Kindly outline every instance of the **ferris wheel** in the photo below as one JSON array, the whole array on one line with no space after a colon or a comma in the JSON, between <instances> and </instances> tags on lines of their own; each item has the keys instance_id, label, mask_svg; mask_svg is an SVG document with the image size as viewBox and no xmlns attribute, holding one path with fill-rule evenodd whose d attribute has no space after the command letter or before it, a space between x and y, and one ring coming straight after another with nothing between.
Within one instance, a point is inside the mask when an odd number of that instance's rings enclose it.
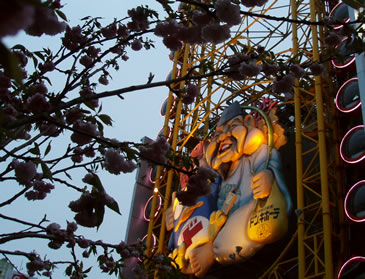
<instances>
[{"instance_id":1,"label":"ferris wheel","mask_svg":"<svg viewBox=\"0 0 365 279\"><path fill-rule=\"evenodd\" d=\"M168 97L160 110L166 121L160 133L167 137L176 156L189 154L198 142L210 137L223 110L231 103L236 101L245 106L265 106L265 102L276 105L278 120L286 130L288 141L282 155L286 161L285 165L295 209L287 238L270 248L274 256L263 263L257 257L237 267L246 272L254 267L261 265L261 270L252 272L252 278L335 278L346 258L351 252L347 246L348 234L343 205L346 190L343 185L346 178L339 152L342 131L338 121L338 111L335 105L336 93L341 86L336 68L330 61L324 62L326 75L314 76L307 72L306 78L296 81L293 90L277 94L274 85L279 75L260 75L249 77L243 79L228 75L212 75L206 74L227 67L227 59L239 53L250 55L265 52L263 60L257 60L257 65L262 65L269 60L288 65L297 63L305 68L321 60L324 38L327 31L323 25L308 23L321 21L339 5L331 1L297 1L271 0L261 7L249 9L242 17L241 24L231 31L231 39L219 45L206 44L201 46L185 44L183 49L171 55L173 66L168 79L178 78L188 74L200 77L189 81L200 89L198 97L193 104L184 104L176 93L180 89L185 89L186 81L171 84ZM161 253L167 253L168 232L166 231L164 213L169 205L172 192L177 190L179 173L173 169L167 170L162 167L154 168L154 192L149 220L149 228L147 236L147 246L149 250L156 249Z\"/></svg>"}]
</instances>

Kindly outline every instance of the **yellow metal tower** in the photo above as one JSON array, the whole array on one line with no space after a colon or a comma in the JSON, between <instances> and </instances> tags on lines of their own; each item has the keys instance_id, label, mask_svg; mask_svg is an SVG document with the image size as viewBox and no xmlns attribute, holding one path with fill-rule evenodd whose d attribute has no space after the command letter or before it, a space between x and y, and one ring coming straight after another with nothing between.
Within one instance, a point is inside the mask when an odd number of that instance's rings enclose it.
<instances>
[{"instance_id":1,"label":"yellow metal tower","mask_svg":"<svg viewBox=\"0 0 365 279\"><path fill-rule=\"evenodd\" d=\"M272 89L273 79L258 77L238 81L221 76L207 76L191 81L200 88L200 95L193 105L184 105L170 90L164 125L164 135L167 136L169 128L173 131L170 140L171 147L177 155L189 153L197 142L206 137L227 103L236 100L243 105L251 105L262 97L269 97L277 102L286 118L278 121L283 121L295 139L289 149L296 157L296 187L291 185L296 211L297 223L279 257L267 270L263 270L259 278L293 278L285 276L294 269L298 278L322 278L333 279L339 267L337 263L344 251L344 235L341 225L343 221L341 194L337 136L334 123L334 97L333 80L330 75L313 77L305 82L297 81L293 91L286 94L273 94ZM226 58L243 49L246 51L261 46L283 62L294 61L302 65L307 65L320 60L324 30L324 26L308 23L321 21L325 15L329 14L330 7L323 1L308 0L302 1L269 0L265 6L248 10L247 14L243 15L241 24L233 31L232 39L223 44L198 46L186 44L183 49L175 54L172 72L172 77L180 77L190 73L197 75L204 75L203 67L207 67L211 70L217 70L223 66ZM178 173L173 169L167 170L158 166L147 240L148 250L152 252L151 241L153 233L158 238L157 251L166 254L167 237L164 214L171 201L171 194L177 187ZM154 212L158 195L163 195L163 209L156 217ZM180 82L170 87L183 89L186 82ZM335 243L338 249L335 256L332 250Z\"/></svg>"}]
</instances>

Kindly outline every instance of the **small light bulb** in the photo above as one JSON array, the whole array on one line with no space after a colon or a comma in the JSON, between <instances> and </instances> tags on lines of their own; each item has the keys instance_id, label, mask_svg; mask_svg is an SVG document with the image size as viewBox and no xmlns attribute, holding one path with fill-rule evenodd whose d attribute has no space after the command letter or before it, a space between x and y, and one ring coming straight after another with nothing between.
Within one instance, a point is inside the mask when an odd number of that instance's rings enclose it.
<instances>
[{"instance_id":1,"label":"small light bulb","mask_svg":"<svg viewBox=\"0 0 365 279\"><path fill-rule=\"evenodd\" d=\"M156 193L158 193L158 188L156 186L154 189L155 194Z\"/></svg>"}]
</instances>

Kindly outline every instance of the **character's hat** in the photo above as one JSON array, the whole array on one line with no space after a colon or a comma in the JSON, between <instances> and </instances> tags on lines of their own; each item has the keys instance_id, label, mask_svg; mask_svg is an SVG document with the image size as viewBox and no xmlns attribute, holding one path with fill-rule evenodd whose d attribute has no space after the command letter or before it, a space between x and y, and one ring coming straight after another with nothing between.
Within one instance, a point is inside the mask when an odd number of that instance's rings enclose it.
<instances>
[{"instance_id":1,"label":"character's hat","mask_svg":"<svg viewBox=\"0 0 365 279\"><path fill-rule=\"evenodd\" d=\"M226 108L225 108L217 125L219 126L224 124L233 118L239 115L243 115L247 114L243 112L240 105L236 100L235 102L234 102Z\"/></svg>"}]
</instances>

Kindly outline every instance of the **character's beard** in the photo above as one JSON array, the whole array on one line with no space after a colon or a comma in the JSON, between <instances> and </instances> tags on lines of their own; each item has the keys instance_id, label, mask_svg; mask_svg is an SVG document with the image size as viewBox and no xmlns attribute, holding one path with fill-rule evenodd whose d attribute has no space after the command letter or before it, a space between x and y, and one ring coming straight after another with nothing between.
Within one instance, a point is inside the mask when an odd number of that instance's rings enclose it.
<instances>
[{"instance_id":1,"label":"character's beard","mask_svg":"<svg viewBox=\"0 0 365 279\"><path fill-rule=\"evenodd\" d=\"M219 151L222 143L215 143L215 146L214 151L211 151L212 153L210 157L210 160L206 160L209 162L211 168L212 168L219 172L221 176L225 179L227 178L233 162L239 159L240 155L236 149L237 147L237 143L236 139L232 138L231 139L232 145L229 150L223 157L219 157Z\"/></svg>"},{"instance_id":2,"label":"character's beard","mask_svg":"<svg viewBox=\"0 0 365 279\"><path fill-rule=\"evenodd\" d=\"M218 168L217 170L220 175L221 175L223 179L226 179L228 177L229 173L232 163L231 161L226 163L221 163Z\"/></svg>"}]
</instances>

